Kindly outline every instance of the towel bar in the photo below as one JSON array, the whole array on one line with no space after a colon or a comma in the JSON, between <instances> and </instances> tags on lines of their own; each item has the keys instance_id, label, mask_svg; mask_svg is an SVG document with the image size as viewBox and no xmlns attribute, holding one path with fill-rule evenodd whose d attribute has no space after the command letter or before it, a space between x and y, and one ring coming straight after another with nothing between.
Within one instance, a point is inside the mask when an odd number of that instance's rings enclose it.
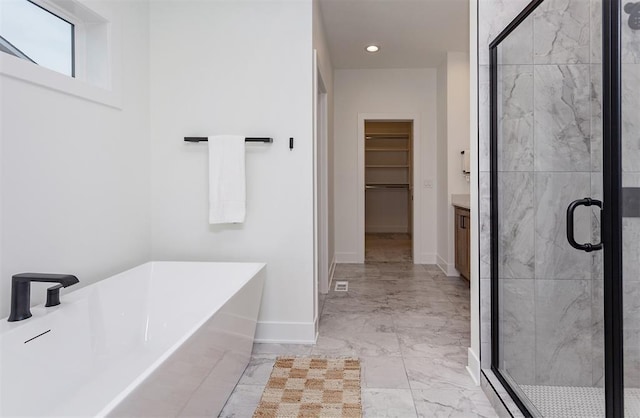
<instances>
[{"instance_id":1,"label":"towel bar","mask_svg":"<svg viewBox=\"0 0 640 418\"><path fill-rule=\"evenodd\" d=\"M244 142L253 142L272 143L274 138L259 137L246 137ZM184 141L187 142L206 142L208 141L208 137L184 137Z\"/></svg>"}]
</instances>

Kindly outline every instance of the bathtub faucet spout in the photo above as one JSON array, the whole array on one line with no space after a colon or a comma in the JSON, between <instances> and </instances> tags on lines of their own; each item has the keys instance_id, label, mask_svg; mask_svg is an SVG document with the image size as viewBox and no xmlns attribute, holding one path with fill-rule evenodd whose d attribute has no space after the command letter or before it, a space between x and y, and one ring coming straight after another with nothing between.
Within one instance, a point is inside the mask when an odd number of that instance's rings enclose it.
<instances>
[{"instance_id":1,"label":"bathtub faucet spout","mask_svg":"<svg viewBox=\"0 0 640 418\"><path fill-rule=\"evenodd\" d=\"M18 274L12 276L11 304L11 310L8 322L20 321L28 318L32 316L30 309L30 294L31 282L50 282L59 284L47 289L47 296L46 307L60 305L59 292L60 288L70 286L79 282L76 276L65 274L24 273Z\"/></svg>"}]
</instances>

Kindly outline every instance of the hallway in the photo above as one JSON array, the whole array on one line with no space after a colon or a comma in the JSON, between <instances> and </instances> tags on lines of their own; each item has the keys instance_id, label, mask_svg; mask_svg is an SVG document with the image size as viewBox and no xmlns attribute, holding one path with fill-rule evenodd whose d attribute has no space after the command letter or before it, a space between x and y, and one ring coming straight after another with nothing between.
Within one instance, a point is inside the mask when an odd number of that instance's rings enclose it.
<instances>
[{"instance_id":1,"label":"hallway","mask_svg":"<svg viewBox=\"0 0 640 418\"><path fill-rule=\"evenodd\" d=\"M494 417L493 409L480 388L474 385L465 368L469 343L469 290L465 280L446 277L436 266L405 263L370 263L366 264L341 264L336 267L334 280L349 280L349 292L330 291L323 302L320 324L320 334L316 346L256 344L248 367L220 416L225 417L251 417L267 381L276 357L280 355L343 357L359 357L362 362L362 393L363 415L367 417Z\"/></svg>"},{"instance_id":2,"label":"hallway","mask_svg":"<svg viewBox=\"0 0 640 418\"><path fill-rule=\"evenodd\" d=\"M365 233L365 262L412 262L412 239L410 234L402 233Z\"/></svg>"}]
</instances>

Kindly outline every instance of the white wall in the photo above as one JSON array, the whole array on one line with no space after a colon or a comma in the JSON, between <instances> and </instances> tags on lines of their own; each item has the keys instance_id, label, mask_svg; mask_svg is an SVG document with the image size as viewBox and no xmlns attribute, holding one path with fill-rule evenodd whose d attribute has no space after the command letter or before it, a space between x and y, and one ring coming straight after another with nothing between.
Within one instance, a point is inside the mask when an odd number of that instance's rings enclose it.
<instances>
[{"instance_id":1,"label":"white wall","mask_svg":"<svg viewBox=\"0 0 640 418\"><path fill-rule=\"evenodd\" d=\"M112 27L126 42L114 44L114 53L120 55L126 64L122 69L115 68L122 84L121 108L111 107L0 74L1 162L0 193L2 200L0 227L2 240L0 251L0 317L8 316L11 275L25 271L76 274L82 287L150 259L149 188L149 123L148 50L149 44L148 3L135 1L87 2L88 6L107 13L112 20ZM46 284L37 284L32 287L32 305L44 302Z\"/></svg>"},{"instance_id":2,"label":"white wall","mask_svg":"<svg viewBox=\"0 0 640 418\"><path fill-rule=\"evenodd\" d=\"M358 231L358 194L364 193L358 186L358 114L415 114L419 118L420 136L413 139L415 144L421 151L419 158L420 164L414 167L418 174L418 179L436 181L436 69L394 69L392 70L336 70L334 74L334 110L335 114L334 151L335 223L336 257L339 262L361 262L358 258L358 249L364 239ZM416 262L435 263L436 245L436 187L429 189L416 190L416 195L422 197L416 204L421 209L414 214L414 221L420 228L422 242L416 244L423 250ZM418 181L415 188L422 187L423 181Z\"/></svg>"},{"instance_id":3,"label":"white wall","mask_svg":"<svg viewBox=\"0 0 640 418\"><path fill-rule=\"evenodd\" d=\"M462 160L461 151L470 149L469 75L469 54L460 52L448 52L446 60L438 69L438 175L438 264L448 276L457 276L459 272L455 268L455 251L454 210L451 204L451 196L455 194L470 194L469 184L462 174ZM444 173L445 179L441 177Z\"/></svg>"},{"instance_id":4,"label":"white wall","mask_svg":"<svg viewBox=\"0 0 640 418\"><path fill-rule=\"evenodd\" d=\"M312 64L312 1L284 1L179 1L152 1L151 6L151 126L153 183L152 188L152 253L155 260L196 260L259 261L268 263L266 281L256 338L260 340L311 342L315 337L313 325L313 243ZM183 136L204 136L225 133L274 137L274 143L248 145L246 155L247 179L247 222L238 225L212 226L208 225L208 164L206 144L188 144L183 142ZM294 151L288 149L289 137L295 137Z\"/></svg>"},{"instance_id":5,"label":"white wall","mask_svg":"<svg viewBox=\"0 0 640 418\"><path fill-rule=\"evenodd\" d=\"M449 212L448 208L449 204L448 189L448 137L447 133L448 123L447 107L448 95L448 86L447 82L448 68L448 62L446 58L437 69L437 145L438 165L437 170L438 174L437 191L438 200L437 203L438 208L437 212L438 222L437 221L438 253L437 263L446 273L448 264L449 238L449 225L448 216Z\"/></svg>"}]
</instances>

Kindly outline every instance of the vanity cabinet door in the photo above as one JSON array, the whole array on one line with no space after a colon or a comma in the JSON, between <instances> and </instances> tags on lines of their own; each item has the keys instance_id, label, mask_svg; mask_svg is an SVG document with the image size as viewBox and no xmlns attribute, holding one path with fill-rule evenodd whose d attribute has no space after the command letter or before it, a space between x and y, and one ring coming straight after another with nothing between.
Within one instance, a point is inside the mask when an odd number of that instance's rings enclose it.
<instances>
[{"instance_id":1,"label":"vanity cabinet door","mask_svg":"<svg viewBox=\"0 0 640 418\"><path fill-rule=\"evenodd\" d=\"M467 210L455 207L455 266L462 276L468 280L470 276L470 212Z\"/></svg>"}]
</instances>

